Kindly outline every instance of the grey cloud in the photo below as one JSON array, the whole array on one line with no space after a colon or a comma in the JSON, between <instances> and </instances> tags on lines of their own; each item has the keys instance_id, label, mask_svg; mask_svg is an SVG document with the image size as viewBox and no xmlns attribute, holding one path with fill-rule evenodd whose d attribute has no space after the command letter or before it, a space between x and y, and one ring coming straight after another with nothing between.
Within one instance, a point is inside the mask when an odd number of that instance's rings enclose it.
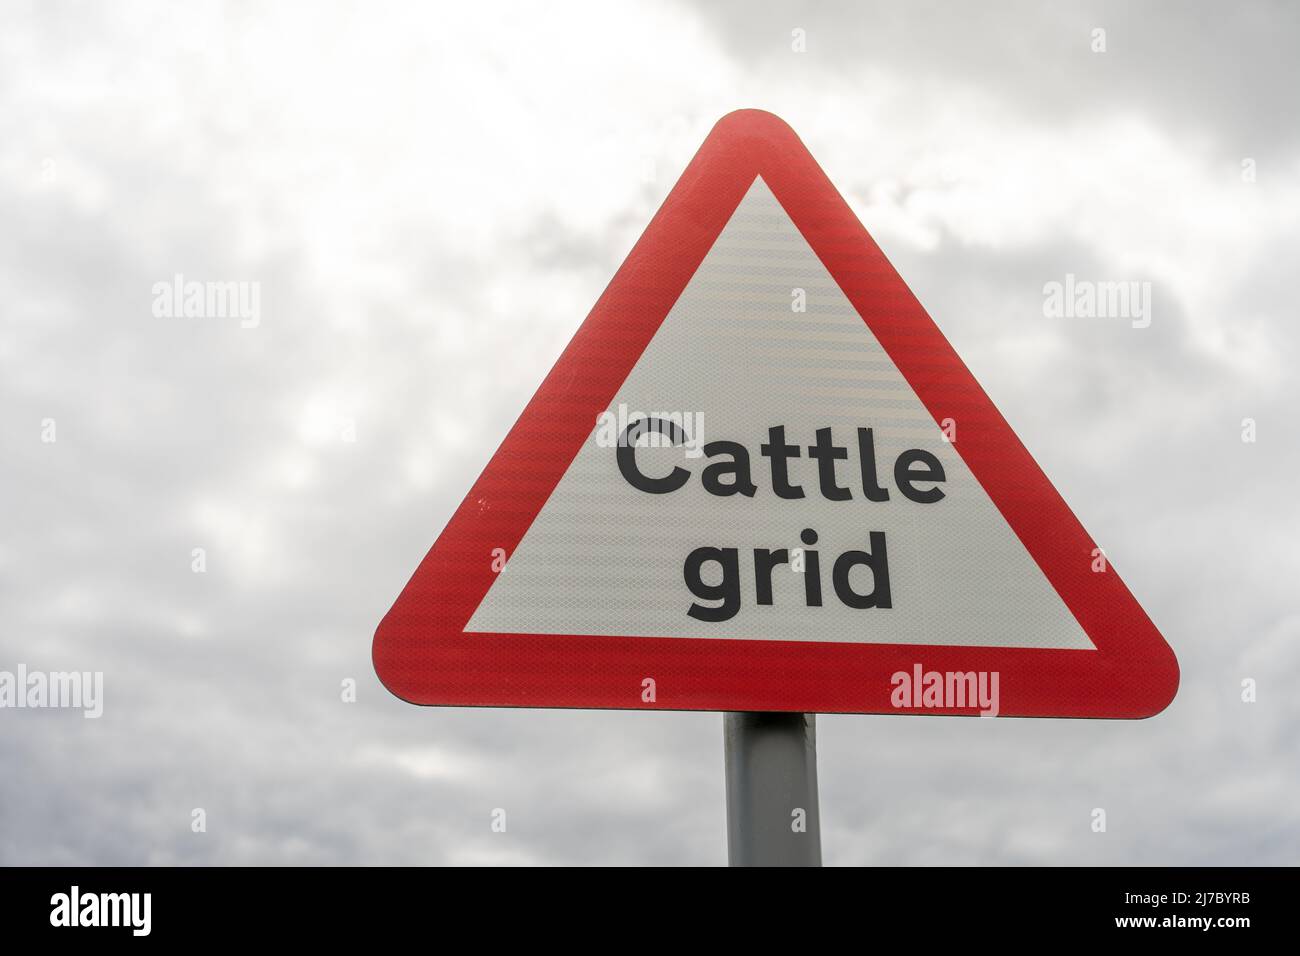
<instances>
[{"instance_id":1,"label":"grey cloud","mask_svg":"<svg viewBox=\"0 0 1300 956\"><path fill-rule=\"evenodd\" d=\"M1000 104L1014 104L1030 121L1052 124L1081 115L1134 111L1176 126L1184 136L1212 135L1226 156L1266 155L1283 160L1296 145L1296 124L1285 120L1300 108L1294 77L1294 51L1300 36L1300 9L1268 0L1237 4L1158 2L1154 3L1088 2L1046 6L1023 0L972 5L953 0L900 4L885 0L820 2L730 2L686 5L706 17L720 43L743 64L752 67L790 55L791 29L802 28L807 36L806 68L840 81L874 69L908 78L919 105L953 87L982 90ZM1092 54L1089 43L1094 27L1107 30L1107 53Z\"/></svg>"}]
</instances>

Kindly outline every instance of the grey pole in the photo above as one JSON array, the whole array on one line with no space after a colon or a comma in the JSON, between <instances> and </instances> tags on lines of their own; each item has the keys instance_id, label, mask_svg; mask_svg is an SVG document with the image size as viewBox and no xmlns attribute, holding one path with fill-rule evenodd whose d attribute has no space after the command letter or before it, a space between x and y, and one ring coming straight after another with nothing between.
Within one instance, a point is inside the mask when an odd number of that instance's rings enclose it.
<instances>
[{"instance_id":1,"label":"grey pole","mask_svg":"<svg viewBox=\"0 0 1300 956\"><path fill-rule=\"evenodd\" d=\"M821 866L821 852L816 763L815 714L792 713L745 713L724 713L724 739L729 865L734 866Z\"/></svg>"}]
</instances>

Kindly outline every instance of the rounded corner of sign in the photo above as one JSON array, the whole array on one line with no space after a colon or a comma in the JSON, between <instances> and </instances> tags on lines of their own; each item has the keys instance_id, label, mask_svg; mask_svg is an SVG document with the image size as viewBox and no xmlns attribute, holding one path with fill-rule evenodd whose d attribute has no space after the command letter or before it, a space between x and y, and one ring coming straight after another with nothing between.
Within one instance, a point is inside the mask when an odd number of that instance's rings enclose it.
<instances>
[{"instance_id":1,"label":"rounded corner of sign","mask_svg":"<svg viewBox=\"0 0 1300 956\"><path fill-rule=\"evenodd\" d=\"M388 643L390 634L393 628L390 612L382 618L376 628L372 638L372 659L377 671L379 666L379 656L381 645Z\"/></svg>"},{"instance_id":2,"label":"rounded corner of sign","mask_svg":"<svg viewBox=\"0 0 1300 956\"><path fill-rule=\"evenodd\" d=\"M1157 630L1156 637L1159 645L1154 660L1149 668L1152 684L1151 692L1140 715L1142 719L1156 716L1168 708L1175 698L1180 687L1181 679L1181 667L1172 647Z\"/></svg>"},{"instance_id":3,"label":"rounded corner of sign","mask_svg":"<svg viewBox=\"0 0 1300 956\"><path fill-rule=\"evenodd\" d=\"M714 125L713 134L726 133L736 133L770 135L778 135L786 137L797 138L793 128L784 120L774 113L758 108L741 108L723 115Z\"/></svg>"},{"instance_id":4,"label":"rounded corner of sign","mask_svg":"<svg viewBox=\"0 0 1300 956\"><path fill-rule=\"evenodd\" d=\"M1166 710L1173 702L1180 688L1181 676L1180 667L1172 649L1165 643L1158 663L1148 669L1149 682L1140 693L1133 695L1129 702L1129 712L1111 715L1130 719L1145 720L1157 716Z\"/></svg>"},{"instance_id":5,"label":"rounded corner of sign","mask_svg":"<svg viewBox=\"0 0 1300 956\"><path fill-rule=\"evenodd\" d=\"M376 629L372 640L371 653L372 668L381 685L390 693L402 700L414 703L397 683L394 679L392 657L389 649L392 643L392 633L394 626L390 621L389 616L385 616Z\"/></svg>"},{"instance_id":6,"label":"rounded corner of sign","mask_svg":"<svg viewBox=\"0 0 1300 956\"><path fill-rule=\"evenodd\" d=\"M1172 648L1168 648L1168 672L1164 686L1160 688L1159 692L1153 695L1146 712L1141 715L1143 720L1158 715L1167 709L1175 699L1181 683L1181 672L1179 664Z\"/></svg>"},{"instance_id":7,"label":"rounded corner of sign","mask_svg":"<svg viewBox=\"0 0 1300 956\"><path fill-rule=\"evenodd\" d=\"M398 682L391 667L382 666L377 658L373 660L374 670L377 678L386 691L403 702L415 705L424 705L429 702L413 696L411 689Z\"/></svg>"}]
</instances>

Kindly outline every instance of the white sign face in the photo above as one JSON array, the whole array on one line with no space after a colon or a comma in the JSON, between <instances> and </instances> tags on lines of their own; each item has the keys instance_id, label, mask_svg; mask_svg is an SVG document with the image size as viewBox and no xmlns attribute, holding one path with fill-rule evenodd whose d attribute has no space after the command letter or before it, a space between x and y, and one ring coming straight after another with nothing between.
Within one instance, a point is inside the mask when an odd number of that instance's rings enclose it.
<instances>
[{"instance_id":1,"label":"white sign face","mask_svg":"<svg viewBox=\"0 0 1300 956\"><path fill-rule=\"evenodd\" d=\"M763 180L757 178L734 213L465 627L467 633L598 635L1093 650L1092 641ZM632 448L617 447L628 426L647 417L682 429L675 446L648 426Z\"/></svg>"}]
</instances>

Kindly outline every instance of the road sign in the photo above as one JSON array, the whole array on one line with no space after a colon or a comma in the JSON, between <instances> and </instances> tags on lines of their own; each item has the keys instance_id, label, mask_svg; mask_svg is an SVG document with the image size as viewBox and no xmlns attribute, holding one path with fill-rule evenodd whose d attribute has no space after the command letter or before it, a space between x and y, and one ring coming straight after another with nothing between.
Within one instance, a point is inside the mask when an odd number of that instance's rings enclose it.
<instances>
[{"instance_id":1,"label":"road sign","mask_svg":"<svg viewBox=\"0 0 1300 956\"><path fill-rule=\"evenodd\" d=\"M392 693L417 704L497 706L1143 718L1163 710L1176 692L1179 671L1172 652L1109 563L792 130L772 114L746 109L720 120L380 625L372 649L377 673Z\"/></svg>"}]
</instances>

